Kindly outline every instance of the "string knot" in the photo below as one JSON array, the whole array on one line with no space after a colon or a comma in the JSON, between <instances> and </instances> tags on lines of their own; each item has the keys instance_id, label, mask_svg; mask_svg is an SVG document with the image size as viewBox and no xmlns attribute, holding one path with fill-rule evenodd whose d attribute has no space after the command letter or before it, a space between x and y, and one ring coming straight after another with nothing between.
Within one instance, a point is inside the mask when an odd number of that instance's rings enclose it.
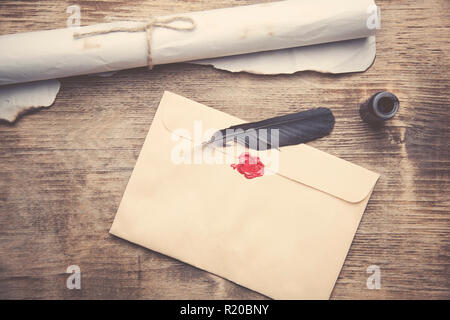
<instances>
[{"instance_id":1,"label":"string knot","mask_svg":"<svg viewBox=\"0 0 450 320\"><path fill-rule=\"evenodd\" d=\"M147 60L148 68L151 70L153 66L151 51L151 47L152 35L154 28L162 28L169 29L177 31L192 31L196 29L196 23L192 18L183 16L176 16L172 17L163 19L153 18L148 21L136 26L112 26L108 28L98 30L75 32L73 35L74 39L78 39L88 37L105 34L117 32L146 32L147 48ZM188 25L183 26L177 25L177 22L188 23Z\"/></svg>"}]
</instances>

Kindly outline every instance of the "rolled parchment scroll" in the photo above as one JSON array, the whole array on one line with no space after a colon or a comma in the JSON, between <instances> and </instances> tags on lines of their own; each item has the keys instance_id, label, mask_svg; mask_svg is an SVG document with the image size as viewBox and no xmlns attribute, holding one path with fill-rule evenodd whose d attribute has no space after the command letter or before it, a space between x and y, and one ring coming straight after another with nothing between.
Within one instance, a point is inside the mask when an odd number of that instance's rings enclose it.
<instances>
[{"instance_id":1,"label":"rolled parchment scroll","mask_svg":"<svg viewBox=\"0 0 450 320\"><path fill-rule=\"evenodd\" d=\"M212 65L216 68L234 72L246 72L260 74L288 74L305 70L333 73L358 72L366 70L373 63L376 53L375 31L380 25L379 11L373 0L288 0L284 1L150 18L145 22L127 21L101 24L76 28L57 29L0 36L0 118L13 122L24 110L53 104L59 89L58 78L95 73L103 74L112 71L145 66L151 61L153 65L183 62ZM179 19L168 26L155 24L149 29L142 26L151 25L153 21L169 21L174 18ZM76 34L85 34L80 39ZM186 21L192 21L191 25L186 25ZM22 87L21 83L31 83Z\"/></svg>"},{"instance_id":2,"label":"rolled parchment scroll","mask_svg":"<svg viewBox=\"0 0 450 320\"><path fill-rule=\"evenodd\" d=\"M153 65L200 60L196 63L217 64L219 68L233 71L250 71L256 69L255 73L277 73L277 64L281 65L280 73L296 72L300 69L312 69L325 72L337 72L362 71L369 67L375 57L375 43L373 37L378 16L374 0L290 0L285 1L181 14L175 15L191 18L197 26L191 31L180 31L157 27L152 29L151 44ZM6 35L0 36L0 85L59 78L84 74L99 73L144 66L148 65L147 32L114 32L75 39L74 33L118 28L126 26L139 26L142 22L115 22L78 28L70 28ZM299 68L297 59L302 59ZM250 67L244 70L247 63Z\"/></svg>"}]
</instances>

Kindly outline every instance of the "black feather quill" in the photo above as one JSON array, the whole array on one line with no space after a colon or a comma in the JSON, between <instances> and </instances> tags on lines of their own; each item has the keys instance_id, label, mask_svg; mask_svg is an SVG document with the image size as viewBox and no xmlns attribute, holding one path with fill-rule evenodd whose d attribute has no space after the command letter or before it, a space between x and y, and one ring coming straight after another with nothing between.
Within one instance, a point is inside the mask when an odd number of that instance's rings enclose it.
<instances>
[{"instance_id":1,"label":"black feather quill","mask_svg":"<svg viewBox=\"0 0 450 320\"><path fill-rule=\"evenodd\" d=\"M264 150L304 143L312 141L330 134L334 126L334 117L331 111L326 108L319 108L272 118L256 122L242 124L233 126L217 131L206 144L214 143L226 146L228 142L234 141L254 150Z\"/></svg>"}]
</instances>

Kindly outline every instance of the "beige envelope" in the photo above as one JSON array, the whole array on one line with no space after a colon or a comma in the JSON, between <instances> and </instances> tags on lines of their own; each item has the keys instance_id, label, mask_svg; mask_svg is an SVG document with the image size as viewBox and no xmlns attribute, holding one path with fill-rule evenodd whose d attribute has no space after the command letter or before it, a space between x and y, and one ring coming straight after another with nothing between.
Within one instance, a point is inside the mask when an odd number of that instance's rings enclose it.
<instances>
[{"instance_id":1,"label":"beige envelope","mask_svg":"<svg viewBox=\"0 0 450 320\"><path fill-rule=\"evenodd\" d=\"M172 153L178 141L174 141L179 129L191 129L195 121L202 120L205 127L221 129L244 121L237 118L169 92L165 92L158 109L126 189L110 232L115 235L215 274L275 299L328 299L341 269L364 211L379 175L363 168L303 144L284 148L279 153L279 173L251 179L247 179L227 164L177 164L172 161Z\"/></svg>"}]
</instances>

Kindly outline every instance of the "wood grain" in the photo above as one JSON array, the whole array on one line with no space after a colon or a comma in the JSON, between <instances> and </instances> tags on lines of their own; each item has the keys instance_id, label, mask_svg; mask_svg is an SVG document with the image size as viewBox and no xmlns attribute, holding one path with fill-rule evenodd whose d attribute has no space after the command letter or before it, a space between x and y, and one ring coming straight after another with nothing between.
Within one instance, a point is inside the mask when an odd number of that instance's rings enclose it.
<instances>
[{"instance_id":1,"label":"wood grain","mask_svg":"<svg viewBox=\"0 0 450 320\"><path fill-rule=\"evenodd\" d=\"M63 79L61 91L52 107L27 114L14 124L0 123L0 298L15 299L141 299L264 298L258 294L203 271L109 235L108 231L163 92L169 90L233 115L250 120L257 120L306 108L322 106L331 108L338 120L333 135L310 145L381 174L332 295L336 299L450 299L449 138L450 1L444 0L410 1L377 0L382 9L382 27L377 38L378 56L373 66L365 73L338 75L304 72L293 75L261 76L223 72L210 67L181 64L158 66L150 73L145 68L123 71L110 78L87 76ZM261 0L157 1L99 1L79 0L83 25L101 22L109 18L143 18L150 14L156 15L255 3ZM68 16L66 9L72 1L0 1L0 34L64 27ZM394 92L401 99L401 112L385 128L371 129L359 119L358 104L380 89ZM65 284L68 265L79 265L82 273L82 290L68 290ZM366 289L366 267L377 264L381 269L381 290Z\"/></svg>"}]
</instances>

